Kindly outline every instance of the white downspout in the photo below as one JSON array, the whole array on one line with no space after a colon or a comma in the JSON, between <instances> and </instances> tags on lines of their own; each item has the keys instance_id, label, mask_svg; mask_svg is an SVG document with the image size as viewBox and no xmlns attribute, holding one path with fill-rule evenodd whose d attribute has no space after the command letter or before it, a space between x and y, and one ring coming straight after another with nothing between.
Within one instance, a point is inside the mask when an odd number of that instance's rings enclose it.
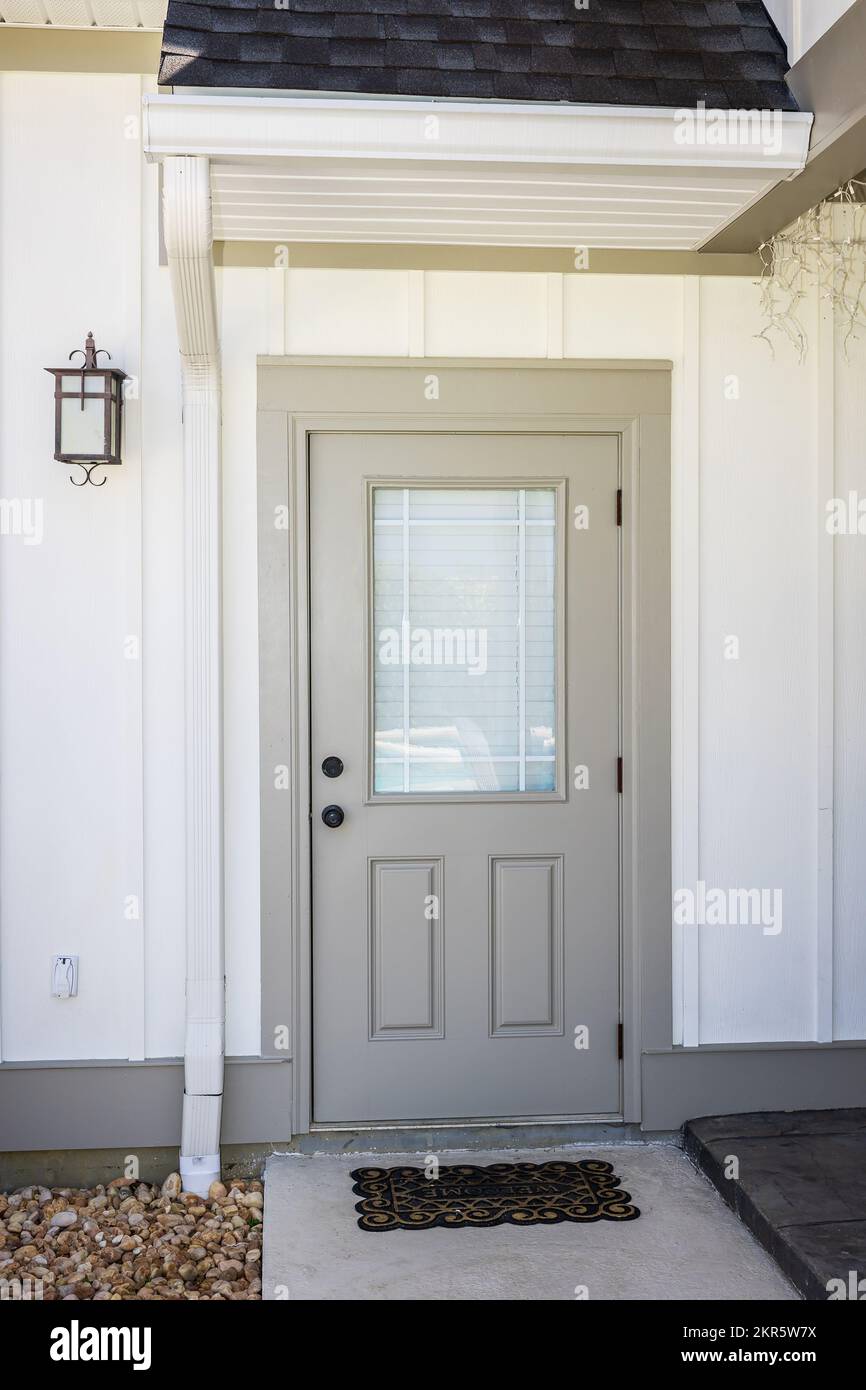
<instances>
[{"instance_id":1,"label":"white downspout","mask_svg":"<svg viewBox=\"0 0 866 1390\"><path fill-rule=\"evenodd\" d=\"M219 338L212 253L212 224L209 161L203 156L175 156L163 161L164 232L176 318L182 377L184 505L185 787L186 855L186 1003L184 1091L180 1167L184 1188L204 1196L220 1175L220 1133L224 1064L225 989L224 968L221 654L221 501L220 468L221 390Z\"/></svg>"}]
</instances>

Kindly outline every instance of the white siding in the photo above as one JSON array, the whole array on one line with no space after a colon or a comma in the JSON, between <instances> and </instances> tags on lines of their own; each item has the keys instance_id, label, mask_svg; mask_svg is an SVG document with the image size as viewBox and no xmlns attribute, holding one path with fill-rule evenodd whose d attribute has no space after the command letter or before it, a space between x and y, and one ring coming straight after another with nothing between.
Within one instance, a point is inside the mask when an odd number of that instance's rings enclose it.
<instances>
[{"instance_id":1,"label":"white siding","mask_svg":"<svg viewBox=\"0 0 866 1390\"><path fill-rule=\"evenodd\" d=\"M230 1056L258 1053L260 1026L259 882L258 614L256 444L256 357L270 349L268 307L277 272L236 270L219 275L225 390L223 404L223 600L225 893L227 1005L226 1048Z\"/></svg>"},{"instance_id":2,"label":"white siding","mask_svg":"<svg viewBox=\"0 0 866 1390\"><path fill-rule=\"evenodd\" d=\"M853 4L855 0L765 0L765 4L788 47L789 62L793 65L823 36Z\"/></svg>"},{"instance_id":3,"label":"white siding","mask_svg":"<svg viewBox=\"0 0 866 1390\"><path fill-rule=\"evenodd\" d=\"M370 271L360 276L350 271L309 269L288 272L289 306L285 330L286 352L298 355L404 355L408 353L408 272ZM274 271L267 276L272 291L285 272Z\"/></svg>"},{"instance_id":4,"label":"white siding","mask_svg":"<svg viewBox=\"0 0 866 1390\"><path fill-rule=\"evenodd\" d=\"M700 876L709 887L781 890L782 931L772 936L751 925L700 928L700 1041L709 1043L808 1039L814 1037L814 951L816 912L816 827L817 663L815 504L815 355L801 367L788 346L778 345L774 361L766 344L753 337L760 325L755 287L747 281L704 280L700 306L702 326L700 524ZM727 660L725 642L733 637L739 642L739 658Z\"/></svg>"},{"instance_id":5,"label":"white siding","mask_svg":"<svg viewBox=\"0 0 866 1390\"><path fill-rule=\"evenodd\" d=\"M0 375L0 498L43 497L46 539L40 547L0 537L0 1038L6 1059L179 1055L183 1046L184 937L181 425L175 335L167 271L157 264L157 169L143 165L134 135L139 79L26 75L1 79L0 250L3 371ZM826 502L823 472L835 449L837 492L866 487L862 450L866 349L819 351L815 305L805 307L814 348L802 367L780 343L775 357L754 335L762 328L756 286L748 280L626 276L224 269L217 276L224 354L224 550L226 913L229 1053L259 1051L258 739L255 418L256 353L654 358L673 361L673 496L674 886L781 887L784 930L776 937L740 927L675 933L676 1040L711 1042L807 1040L820 1028L816 966L834 975L833 942L823 934L818 849L819 735L833 732L818 705L827 674L819 640L820 515ZM863 829L866 807L862 539L835 542L836 646L835 1034L844 1038L866 1037ZM140 386L128 405L125 462L100 491L71 488L65 467L51 461L51 381L40 368L60 362L91 327ZM72 1005L48 998L49 956L61 950L81 955L81 995ZM74 110L78 161L57 138ZM142 660L124 659L124 637L142 636ZM141 897L142 923L123 917L129 895ZM723 638L740 637L740 660L724 661ZM827 423L828 391L838 414L835 432Z\"/></svg>"},{"instance_id":6,"label":"white siding","mask_svg":"<svg viewBox=\"0 0 866 1390\"><path fill-rule=\"evenodd\" d=\"M145 620L144 699L144 743L146 754L144 837L145 899L147 906L145 990L147 1054L151 1058L182 1054L184 1030L185 886L183 624L183 487L180 446L181 411L180 384L171 296L166 269L159 267L158 182L154 170L142 165L144 196L142 275L142 487L143 583Z\"/></svg>"},{"instance_id":7,"label":"white siding","mask_svg":"<svg viewBox=\"0 0 866 1390\"><path fill-rule=\"evenodd\" d=\"M680 277L653 276L606 276L575 274L564 277L564 356L574 358L661 358L679 361L682 352L683 330L683 281Z\"/></svg>"},{"instance_id":8,"label":"white siding","mask_svg":"<svg viewBox=\"0 0 866 1390\"><path fill-rule=\"evenodd\" d=\"M548 301L546 276L508 273L491 273L481 276L447 272L430 272L425 277L424 312L424 349L429 356L454 356L543 357L547 355L547 325Z\"/></svg>"},{"instance_id":9,"label":"white siding","mask_svg":"<svg viewBox=\"0 0 866 1390\"><path fill-rule=\"evenodd\" d=\"M864 727L866 696L866 535L847 535L835 540L835 692L835 915L834 1032L839 1039L860 1039L866 1036L866 804L866 733ZM834 496L847 500L851 491L866 504L866 388L866 342L849 344L847 361L837 332L834 400L836 419Z\"/></svg>"},{"instance_id":10,"label":"white siding","mask_svg":"<svg viewBox=\"0 0 866 1390\"><path fill-rule=\"evenodd\" d=\"M90 329L130 375L140 374L140 287L139 144L125 137L125 118L140 111L139 78L4 75L0 87L0 291L3 370L0 374L0 497L38 500L44 508L44 543L28 547L15 535L0 536L0 823L3 1056L15 1059L142 1056L144 1041L140 962L143 922L124 917L127 898L142 899L141 656L125 657L126 639L141 640L139 415L136 401L128 402L126 462L102 489L70 486L69 468L53 462L52 380L41 368L61 365ZM51 955L66 952L80 954L80 995L73 1004L49 997Z\"/></svg>"}]
</instances>

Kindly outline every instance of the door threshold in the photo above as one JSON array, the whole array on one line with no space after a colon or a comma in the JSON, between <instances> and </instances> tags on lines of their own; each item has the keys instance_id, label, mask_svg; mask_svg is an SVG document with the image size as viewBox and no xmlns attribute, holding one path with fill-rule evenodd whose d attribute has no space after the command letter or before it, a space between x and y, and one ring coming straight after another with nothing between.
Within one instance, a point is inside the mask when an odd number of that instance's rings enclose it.
<instances>
[{"instance_id":1,"label":"door threshold","mask_svg":"<svg viewBox=\"0 0 866 1390\"><path fill-rule=\"evenodd\" d=\"M410 1121L384 1121L349 1123L343 1122L311 1122L309 1133L334 1133L339 1132L364 1133L385 1130L427 1132L431 1130L488 1128L487 1129L539 1126L606 1124L624 1123L621 1114L565 1115L530 1117L525 1116L446 1120L438 1119L422 1119Z\"/></svg>"},{"instance_id":2,"label":"door threshold","mask_svg":"<svg viewBox=\"0 0 866 1390\"><path fill-rule=\"evenodd\" d=\"M348 1126L315 1124L307 1134L296 1135L290 1143L290 1151L308 1154L430 1153L450 1150L491 1151L557 1149L568 1145L605 1146L617 1144L647 1142L637 1123L625 1123L620 1116L601 1117L465 1122L433 1122L422 1124Z\"/></svg>"}]
</instances>

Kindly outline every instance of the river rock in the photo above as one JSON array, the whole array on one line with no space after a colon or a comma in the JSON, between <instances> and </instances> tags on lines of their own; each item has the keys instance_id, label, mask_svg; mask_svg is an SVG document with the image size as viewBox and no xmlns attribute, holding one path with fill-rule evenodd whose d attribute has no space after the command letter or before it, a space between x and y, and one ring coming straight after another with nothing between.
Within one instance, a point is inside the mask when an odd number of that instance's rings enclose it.
<instances>
[{"instance_id":1,"label":"river rock","mask_svg":"<svg viewBox=\"0 0 866 1390\"><path fill-rule=\"evenodd\" d=\"M165 1180L162 1185L161 1191L162 1197L167 1197L172 1200L176 1200L180 1195L182 1188L182 1181L179 1173L173 1171Z\"/></svg>"},{"instance_id":2,"label":"river rock","mask_svg":"<svg viewBox=\"0 0 866 1390\"><path fill-rule=\"evenodd\" d=\"M40 1185L31 1185L17 1190L16 1195L21 1197L26 1201L36 1200L42 1205L51 1200L52 1195L50 1189Z\"/></svg>"},{"instance_id":3,"label":"river rock","mask_svg":"<svg viewBox=\"0 0 866 1390\"><path fill-rule=\"evenodd\" d=\"M78 1221L77 1211L66 1209L53 1213L50 1219L52 1228L67 1228L76 1225Z\"/></svg>"},{"instance_id":4,"label":"river rock","mask_svg":"<svg viewBox=\"0 0 866 1390\"><path fill-rule=\"evenodd\" d=\"M229 1188L221 1182L212 1183L207 1200L181 1191L179 1174L171 1173L160 1186L123 1178L88 1189L54 1188L35 1183L0 1196L0 1269L5 1277L40 1279L43 1299L69 1301L144 1300L232 1301L261 1298L259 1225L262 1214L262 1184L256 1181L234 1180Z\"/></svg>"}]
</instances>

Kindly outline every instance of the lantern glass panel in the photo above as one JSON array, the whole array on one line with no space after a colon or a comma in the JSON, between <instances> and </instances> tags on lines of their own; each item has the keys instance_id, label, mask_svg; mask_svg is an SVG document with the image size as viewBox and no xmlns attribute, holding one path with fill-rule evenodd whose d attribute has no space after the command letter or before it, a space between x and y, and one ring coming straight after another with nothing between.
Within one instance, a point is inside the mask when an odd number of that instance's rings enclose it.
<instances>
[{"instance_id":1,"label":"lantern glass panel","mask_svg":"<svg viewBox=\"0 0 866 1390\"><path fill-rule=\"evenodd\" d=\"M80 372L73 375L62 375L61 380L61 389L63 393L73 393L80 396L83 382L83 387L85 395L98 395L103 396L105 391L105 378L103 374Z\"/></svg>"},{"instance_id":2,"label":"lantern glass panel","mask_svg":"<svg viewBox=\"0 0 866 1390\"><path fill-rule=\"evenodd\" d=\"M66 455L82 455L89 458L99 458L105 455L105 406L104 397L101 391L98 396L89 396L86 391L83 406L80 398L68 397L61 400L61 440L60 451Z\"/></svg>"}]
</instances>

